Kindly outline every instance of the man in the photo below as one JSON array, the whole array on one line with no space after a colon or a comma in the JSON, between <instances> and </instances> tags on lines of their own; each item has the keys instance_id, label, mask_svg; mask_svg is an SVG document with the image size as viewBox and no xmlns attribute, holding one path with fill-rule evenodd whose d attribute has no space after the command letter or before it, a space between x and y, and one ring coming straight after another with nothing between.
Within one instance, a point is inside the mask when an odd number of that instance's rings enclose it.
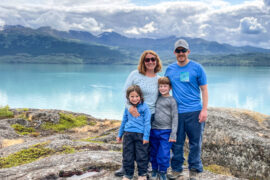
<instances>
[{"instance_id":1,"label":"man","mask_svg":"<svg viewBox=\"0 0 270 180\"><path fill-rule=\"evenodd\" d=\"M173 156L171 161L171 165L172 171L168 176L169 179L176 179L182 175L183 170L182 166L184 162L184 153L183 149L185 141L187 134L189 141L189 154L188 159L190 180L195 180L199 173L203 171L203 167L200 156L201 152L202 137L204 128L204 123L207 118L208 92L207 87L207 81L205 72L201 65L195 62L188 59L190 52L188 43L182 39L176 41L174 48L174 53L178 62L169 65L165 73L165 75L171 80L173 96L177 102L178 108L178 124L177 141L173 144L172 148ZM201 103L201 93L202 95L202 103Z\"/></svg>"}]
</instances>

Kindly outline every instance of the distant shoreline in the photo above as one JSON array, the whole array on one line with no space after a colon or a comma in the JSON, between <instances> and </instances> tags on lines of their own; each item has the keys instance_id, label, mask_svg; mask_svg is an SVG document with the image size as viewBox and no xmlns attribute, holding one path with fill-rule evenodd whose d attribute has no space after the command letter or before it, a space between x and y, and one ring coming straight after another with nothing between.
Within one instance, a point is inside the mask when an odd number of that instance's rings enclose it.
<instances>
[{"instance_id":1,"label":"distant shoreline","mask_svg":"<svg viewBox=\"0 0 270 180\"><path fill-rule=\"evenodd\" d=\"M129 59L118 62L120 61L115 62L108 59L97 58L91 61L82 59L75 56L69 55L43 55L39 56L23 55L18 55L0 56L0 64L85 64L102 65L106 64L115 65L137 65L138 60L133 60ZM270 54L266 53L250 53L246 54L242 54L220 55L191 55L190 59L195 61L203 65L208 66L266 66L270 67ZM172 59L163 60L162 58L163 65L168 65L176 61Z\"/></svg>"},{"instance_id":2,"label":"distant shoreline","mask_svg":"<svg viewBox=\"0 0 270 180\"><path fill-rule=\"evenodd\" d=\"M65 56L49 56L28 56L27 57L23 56L0 56L0 64L64 64L85 64L102 65L106 64L115 65L136 65L138 64L137 60L130 61L132 60L123 61L122 63L118 62L113 62L113 63L108 60L103 61L97 60L90 62L86 62L82 59L77 59L73 57ZM253 58L248 55L244 56L249 56L247 60L243 60L244 55L208 55L210 56L202 55L193 55L190 59L195 61L203 65L208 66L265 66L270 67L270 54L262 54L259 56L266 56L262 58L254 56ZM163 65L168 65L176 61L174 58L169 60L163 60ZM255 61L259 59L261 61Z\"/></svg>"}]
</instances>

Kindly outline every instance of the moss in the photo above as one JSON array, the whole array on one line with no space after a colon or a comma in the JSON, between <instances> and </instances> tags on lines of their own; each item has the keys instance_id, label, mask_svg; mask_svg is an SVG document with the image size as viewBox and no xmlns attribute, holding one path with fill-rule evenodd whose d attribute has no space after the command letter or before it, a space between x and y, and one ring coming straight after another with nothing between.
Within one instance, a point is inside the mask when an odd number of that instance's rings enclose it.
<instances>
[{"instance_id":1,"label":"moss","mask_svg":"<svg viewBox=\"0 0 270 180\"><path fill-rule=\"evenodd\" d=\"M21 150L6 157L1 157L0 160L0 168L7 168L16 166L32 162L40 158L45 157L53 153L53 150L43 147L46 145L42 144L38 144L34 146L29 147L31 148Z\"/></svg>"},{"instance_id":2,"label":"moss","mask_svg":"<svg viewBox=\"0 0 270 180\"><path fill-rule=\"evenodd\" d=\"M57 132L61 132L75 127L80 127L88 124L87 121L87 117L82 115L80 116L75 116L71 114L68 114L60 113L60 119L58 124L55 124L50 122L44 123L41 127L42 129L47 130L53 130Z\"/></svg>"},{"instance_id":3,"label":"moss","mask_svg":"<svg viewBox=\"0 0 270 180\"><path fill-rule=\"evenodd\" d=\"M18 134L25 135L31 134L36 135L36 130L34 128L30 127L26 127L22 125L18 124L14 124L13 123L12 128L14 128L14 129Z\"/></svg>"},{"instance_id":4,"label":"moss","mask_svg":"<svg viewBox=\"0 0 270 180\"><path fill-rule=\"evenodd\" d=\"M94 143L98 143L102 144L106 142L100 141L99 141L93 139L105 137L107 136L96 136L94 137L90 137L86 139L81 139L81 141L91 142Z\"/></svg>"},{"instance_id":5,"label":"moss","mask_svg":"<svg viewBox=\"0 0 270 180\"><path fill-rule=\"evenodd\" d=\"M5 106L5 107L0 108L0 118L13 117L14 115L12 111L9 111L9 106Z\"/></svg>"},{"instance_id":6,"label":"moss","mask_svg":"<svg viewBox=\"0 0 270 180\"><path fill-rule=\"evenodd\" d=\"M0 160L0 168L7 168L16 166L24 164L30 163L41 158L45 157L58 153L63 153L68 154L73 153L76 151L73 147L69 146L62 146L62 148L61 150L57 152L49 148L44 147L47 146L50 142L51 141L46 141L48 142L39 143L29 147L28 149L24 149L10 155L6 157L1 157Z\"/></svg>"},{"instance_id":7,"label":"moss","mask_svg":"<svg viewBox=\"0 0 270 180\"><path fill-rule=\"evenodd\" d=\"M70 146L62 146L63 150L62 153L69 154L74 153L76 150Z\"/></svg>"},{"instance_id":8,"label":"moss","mask_svg":"<svg viewBox=\"0 0 270 180\"><path fill-rule=\"evenodd\" d=\"M229 168L228 168L214 164L204 167L204 169L214 173L219 174L230 176L232 176L231 172L230 172Z\"/></svg>"},{"instance_id":9,"label":"moss","mask_svg":"<svg viewBox=\"0 0 270 180\"><path fill-rule=\"evenodd\" d=\"M15 109L19 112L25 111L23 112L28 111L29 111L29 108L19 108Z\"/></svg>"},{"instance_id":10,"label":"moss","mask_svg":"<svg viewBox=\"0 0 270 180\"><path fill-rule=\"evenodd\" d=\"M51 141L47 141L45 142L36 144L31 146L31 147L40 148L48 145Z\"/></svg>"},{"instance_id":11,"label":"moss","mask_svg":"<svg viewBox=\"0 0 270 180\"><path fill-rule=\"evenodd\" d=\"M98 123L96 121L92 120L91 120L88 125L93 126L94 126Z\"/></svg>"}]
</instances>

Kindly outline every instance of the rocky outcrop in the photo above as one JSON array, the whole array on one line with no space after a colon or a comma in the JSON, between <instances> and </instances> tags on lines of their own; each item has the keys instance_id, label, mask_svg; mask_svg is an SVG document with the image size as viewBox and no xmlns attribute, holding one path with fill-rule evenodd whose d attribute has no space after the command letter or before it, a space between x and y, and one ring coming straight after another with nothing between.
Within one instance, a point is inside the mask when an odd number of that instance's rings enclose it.
<instances>
[{"instance_id":1,"label":"rocky outcrop","mask_svg":"<svg viewBox=\"0 0 270 180\"><path fill-rule=\"evenodd\" d=\"M238 177L242 177L252 179L270 179L270 128L269 126L270 120L269 116L263 115L255 112L243 110L238 110L219 108L209 108L209 114L204 133L202 157L204 165L217 164L229 168L232 174Z\"/></svg>"},{"instance_id":2,"label":"rocky outcrop","mask_svg":"<svg viewBox=\"0 0 270 180\"><path fill-rule=\"evenodd\" d=\"M0 119L0 179L64 179L75 176L79 179L121 179L114 176L113 172L121 166L121 144L117 144L115 140L121 121L96 119L89 115L56 110L46 110L30 109L24 111L12 110L15 118ZM254 112L240 111L229 109L209 108L209 116L205 127L202 157L205 166L216 164L230 171L231 176L222 175L207 171L201 174L201 179L206 180L235 180L240 178L255 179L269 179L269 159L270 155L269 128L270 120L269 116L265 116ZM86 116L87 124L80 127L73 127L60 132L54 130L42 128L45 122L58 124L61 120L60 113L71 114L76 117L81 115ZM17 153L28 153L30 152L39 152L27 163L23 163L10 167L6 163L5 158L14 156ZM14 124L18 124L36 129L36 134L21 135L11 127ZM185 169L183 179L187 179L188 175L187 169Z\"/></svg>"}]
</instances>

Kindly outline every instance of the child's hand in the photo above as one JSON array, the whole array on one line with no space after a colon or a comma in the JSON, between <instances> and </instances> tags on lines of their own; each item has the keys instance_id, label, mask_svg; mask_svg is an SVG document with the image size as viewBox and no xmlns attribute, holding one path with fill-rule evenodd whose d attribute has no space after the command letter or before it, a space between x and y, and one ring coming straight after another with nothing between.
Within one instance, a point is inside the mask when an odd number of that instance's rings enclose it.
<instances>
[{"instance_id":1,"label":"child's hand","mask_svg":"<svg viewBox=\"0 0 270 180\"><path fill-rule=\"evenodd\" d=\"M173 139L169 139L169 142L175 142L177 141Z\"/></svg>"},{"instance_id":2,"label":"child's hand","mask_svg":"<svg viewBox=\"0 0 270 180\"><path fill-rule=\"evenodd\" d=\"M146 140L143 140L143 144L146 144L150 142Z\"/></svg>"},{"instance_id":3,"label":"child's hand","mask_svg":"<svg viewBox=\"0 0 270 180\"><path fill-rule=\"evenodd\" d=\"M118 137L116 139L118 143L121 143L122 142L122 138Z\"/></svg>"},{"instance_id":4,"label":"child's hand","mask_svg":"<svg viewBox=\"0 0 270 180\"><path fill-rule=\"evenodd\" d=\"M136 107L132 106L129 108L129 111L133 117L136 117L140 116L140 115Z\"/></svg>"}]
</instances>

